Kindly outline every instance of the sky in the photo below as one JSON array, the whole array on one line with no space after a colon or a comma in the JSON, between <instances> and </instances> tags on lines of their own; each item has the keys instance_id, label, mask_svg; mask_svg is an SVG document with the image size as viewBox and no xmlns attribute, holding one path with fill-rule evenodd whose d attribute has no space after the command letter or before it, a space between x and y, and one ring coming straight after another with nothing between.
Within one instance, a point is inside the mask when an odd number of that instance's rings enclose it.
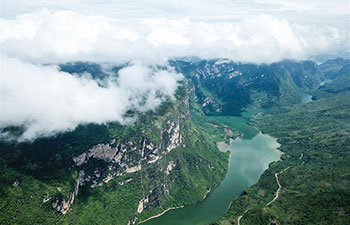
<instances>
[{"instance_id":1,"label":"sky","mask_svg":"<svg viewBox=\"0 0 350 225\"><path fill-rule=\"evenodd\" d=\"M255 15L261 13L277 16L298 22L317 24L339 25L344 26L344 21L349 19L345 16L349 14L349 2L345 0L334 0L330 1L324 0L243 0L171 0L164 1L154 0L119 0L115 1L107 0L102 1L92 0L63 0L59 1L41 0L31 0L33 1L21 0L14 1L8 0L2 0L2 17L9 18L25 13L29 13L36 10L44 8L55 10L71 10L88 15L97 15L122 19L129 18L181 18L185 17L193 19L209 21L238 21L247 16Z\"/></svg>"},{"instance_id":2,"label":"sky","mask_svg":"<svg viewBox=\"0 0 350 225\"><path fill-rule=\"evenodd\" d=\"M25 126L25 131L19 140L26 141L75 129L79 124L117 121L124 124L128 123L123 115L130 109L140 111L155 110L167 98L173 98L182 76L174 71L167 63L170 58L193 56L207 59L214 58L227 58L235 61L257 63L270 63L286 59L302 60L309 59L321 54L340 54L349 53L349 2L345 0L245 0L190 0L149 1L139 0L100 1L94 0L63 0L59 1L47 0L1 0L1 102L0 129L9 126ZM87 74L83 76L73 76L58 70L57 64L75 61L85 61L101 63L112 63L116 65L128 63L126 68L121 70L118 77L110 77L106 82L108 86L102 87ZM163 65L165 69L155 69L157 65ZM6 132L1 132L2 136L6 136Z\"/></svg>"}]
</instances>

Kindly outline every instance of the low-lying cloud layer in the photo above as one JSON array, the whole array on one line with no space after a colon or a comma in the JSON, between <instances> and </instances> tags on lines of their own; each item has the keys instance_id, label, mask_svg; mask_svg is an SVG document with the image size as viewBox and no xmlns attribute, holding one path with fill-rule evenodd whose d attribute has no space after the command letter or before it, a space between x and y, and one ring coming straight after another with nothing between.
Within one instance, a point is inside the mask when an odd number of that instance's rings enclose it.
<instances>
[{"instance_id":1,"label":"low-lying cloud layer","mask_svg":"<svg viewBox=\"0 0 350 225\"><path fill-rule=\"evenodd\" d=\"M76 76L63 72L59 72L56 66L41 66L2 56L1 111L1 126L25 126L25 131L19 140L32 140L38 137L54 135L59 132L73 130L77 125L87 123L105 123L109 121L117 121L123 124L131 122L122 116L129 110L135 110L141 112L155 109L167 97L173 97L178 85L178 80L183 79L181 75L171 71L155 70L136 61L131 65L120 70L119 76L109 79L106 87L102 87L94 80L87 76Z\"/></svg>"},{"instance_id":2,"label":"low-lying cloud layer","mask_svg":"<svg viewBox=\"0 0 350 225\"><path fill-rule=\"evenodd\" d=\"M260 15L244 19L238 23L222 22L194 22L188 19L141 19L129 20L111 19L94 16L87 16L68 11L51 12L43 10L35 13L19 16L14 20L2 19L2 52L10 57L16 57L26 61L45 63L50 62L75 61L79 60L125 62L136 59L149 63L161 63L172 57L195 56L206 58L226 57L236 61L263 62L267 63L287 58L292 59L304 59L313 55L336 50L346 45L346 34L341 34L336 28L328 27L317 27L295 24L266 15Z\"/></svg>"},{"instance_id":3,"label":"low-lying cloud layer","mask_svg":"<svg viewBox=\"0 0 350 225\"><path fill-rule=\"evenodd\" d=\"M292 23L267 15L248 17L238 22L206 22L194 21L186 18L180 19L151 18L143 19L114 19L97 16L88 16L70 11L57 11L42 10L18 16L14 19L1 19L1 128L8 126L25 126L26 129L20 140L32 140L41 136L47 136L73 129L78 125L84 123L104 123L110 121L126 122L123 116L128 110L148 111L156 109L166 97L173 97L181 76L170 69L166 70L155 70L155 65L166 65L169 58L195 56L203 58L226 58L236 61L262 63L268 63L284 59L304 59L317 54L332 52L345 47L349 37L337 29L329 26L317 27ZM61 72L54 65L73 61L111 62L117 64L133 62L119 72L118 78L109 78L106 87L100 87L96 81L84 76L80 77Z\"/></svg>"}]
</instances>

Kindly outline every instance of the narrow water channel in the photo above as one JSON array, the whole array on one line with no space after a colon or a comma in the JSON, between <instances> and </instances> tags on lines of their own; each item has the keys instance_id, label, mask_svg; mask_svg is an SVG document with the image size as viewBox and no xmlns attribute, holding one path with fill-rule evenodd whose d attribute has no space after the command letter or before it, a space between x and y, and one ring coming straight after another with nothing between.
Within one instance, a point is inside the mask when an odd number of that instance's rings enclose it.
<instances>
[{"instance_id":1,"label":"narrow water channel","mask_svg":"<svg viewBox=\"0 0 350 225\"><path fill-rule=\"evenodd\" d=\"M305 104L312 101L312 95L303 93L301 95L301 100L302 104Z\"/></svg>"},{"instance_id":2,"label":"narrow water channel","mask_svg":"<svg viewBox=\"0 0 350 225\"><path fill-rule=\"evenodd\" d=\"M233 141L230 147L231 152L230 165L227 173L225 179L221 182L219 186L210 192L206 199L192 206L188 206L180 209L171 210L159 217L143 223L143 225L201 225L208 224L220 218L226 212L230 202L234 197L238 196L247 188L257 182L263 171L267 169L269 164L273 161L279 160L281 153L276 149L279 145L274 138L263 134L247 124L243 117L232 117L227 116L223 117L210 117L240 131L244 134L243 138L239 138Z\"/></svg>"}]
</instances>

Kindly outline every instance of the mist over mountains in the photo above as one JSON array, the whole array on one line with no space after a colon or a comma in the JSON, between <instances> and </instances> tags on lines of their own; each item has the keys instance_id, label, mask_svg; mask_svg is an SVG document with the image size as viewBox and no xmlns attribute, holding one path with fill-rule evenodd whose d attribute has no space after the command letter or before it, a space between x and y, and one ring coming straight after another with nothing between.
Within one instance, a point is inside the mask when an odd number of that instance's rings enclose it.
<instances>
[{"instance_id":1,"label":"mist over mountains","mask_svg":"<svg viewBox=\"0 0 350 225\"><path fill-rule=\"evenodd\" d=\"M104 123L110 121L125 122L124 114L130 110L142 111L153 110L167 97L172 97L182 75L176 73L167 62L172 59L187 57L196 57L202 59L214 59L223 58L238 62L258 64L264 63L268 64L286 59L299 60L309 59L321 54L336 54L347 51L348 33L339 26L304 24L286 19L273 14L260 13L254 16L248 15L237 20L211 20L180 16L175 17L143 16L124 18L117 16L84 13L72 10L57 10L41 8L25 13L18 12L16 17L1 18L1 57L2 83L1 87L2 105L1 127L14 126L24 126L26 131L22 137L29 140L40 135L51 135L59 131L70 130L82 123ZM110 76L105 76L102 82L106 85L102 86L87 73L83 76L71 76L58 69L59 64L78 61L97 63L103 65L109 64L117 66L129 65L116 73L105 69ZM6 2L5 7L12 9L13 5Z\"/></svg>"},{"instance_id":2,"label":"mist over mountains","mask_svg":"<svg viewBox=\"0 0 350 225\"><path fill-rule=\"evenodd\" d=\"M237 22L209 22L192 20L188 18L172 19L165 18L117 19L99 16L88 15L66 10L55 11L45 9L21 15L13 19L1 18L2 27L1 50L2 83L1 87L2 105L1 127L14 126L24 126L23 140L30 140L36 137L52 135L58 132L74 129L78 124L91 123L105 123L111 121L127 122L123 115L130 110L143 111L156 109L165 98L173 96L182 75L175 72L168 64L169 59L192 56L205 59L218 58L226 58L237 62L270 63L286 59L302 60L323 53L336 52L344 46L346 35L342 30L328 26L323 27L293 23L286 20L263 14L245 18ZM83 76L71 76L58 69L59 64L76 61L105 63L116 65L128 65L116 74L104 78L105 86L102 86L87 73Z\"/></svg>"},{"instance_id":3,"label":"mist over mountains","mask_svg":"<svg viewBox=\"0 0 350 225\"><path fill-rule=\"evenodd\" d=\"M96 123L100 124L113 121L117 121L122 124L130 124L137 117L124 117L128 111L143 112L156 109L167 98L174 99L174 94L178 86L178 81L182 80L182 75L170 70L151 68L139 62L134 62L120 69L117 74L112 74L99 81L86 72L81 76L60 71L57 66L40 66L22 62L16 59L3 57L2 61L5 65L2 70L2 87L1 91L2 103L1 127L18 126L24 129L18 140L32 140L38 137L49 136L76 128L79 124ZM3 131L2 136L11 139L11 133Z\"/></svg>"},{"instance_id":4,"label":"mist over mountains","mask_svg":"<svg viewBox=\"0 0 350 225\"><path fill-rule=\"evenodd\" d=\"M350 63L349 2L345 0L190 0L99 0L1 0L0 56L0 224L102 224L132 225L141 224L205 225L250 224L350 224Z\"/></svg>"},{"instance_id":5,"label":"mist over mountains","mask_svg":"<svg viewBox=\"0 0 350 225\"><path fill-rule=\"evenodd\" d=\"M347 32L332 26L314 26L295 23L265 14L260 14L235 21L217 22L195 21L185 17L179 19L157 18L131 19L115 19L106 17L80 14L73 11L58 11L42 10L18 16L14 19L2 19L2 54L34 63L60 63L74 61L86 61L124 63L133 60L140 60L148 64L161 64L174 57L195 56L206 59L211 58L228 58L238 62L269 63L286 59L294 59L299 60L324 53L337 52L347 46Z\"/></svg>"}]
</instances>

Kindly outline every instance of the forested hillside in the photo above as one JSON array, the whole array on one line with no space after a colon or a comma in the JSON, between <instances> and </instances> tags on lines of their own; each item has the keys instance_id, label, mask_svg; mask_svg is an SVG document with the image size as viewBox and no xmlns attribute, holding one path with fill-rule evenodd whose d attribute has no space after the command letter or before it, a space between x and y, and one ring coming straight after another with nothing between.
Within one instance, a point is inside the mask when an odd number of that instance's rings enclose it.
<instances>
[{"instance_id":1,"label":"forested hillside","mask_svg":"<svg viewBox=\"0 0 350 225\"><path fill-rule=\"evenodd\" d=\"M120 224L135 223L161 212L168 208L191 204L202 199L207 190L218 184L226 174L228 154L218 151L214 140L221 140L225 138L224 126L218 124L211 126L209 130L192 123L187 88L183 83L174 100L169 99L153 112L139 113L130 111L128 117L137 116L136 122L129 125L122 125L116 122L103 125L88 124L80 126L72 132L62 133L53 137L40 138L32 142L10 142L3 140L0 144L0 196L0 224ZM100 79L102 75L100 68L94 64L64 64L60 67L76 76L89 72L96 75L93 79ZM8 127L6 131L10 132L14 135L21 132L21 127ZM193 118L205 123L205 118L198 112Z\"/></svg>"},{"instance_id":2,"label":"forested hillside","mask_svg":"<svg viewBox=\"0 0 350 225\"><path fill-rule=\"evenodd\" d=\"M257 184L248 189L239 197L233 200L228 213L217 224L350 224L350 193L349 189L350 183L350 110L349 73L345 73L335 77L334 81L325 84L315 91L315 101L297 106L278 108L268 112L258 114L254 123L262 131L276 137L281 145L280 149L284 152L281 161L271 164L269 169L263 174Z\"/></svg>"}]
</instances>

